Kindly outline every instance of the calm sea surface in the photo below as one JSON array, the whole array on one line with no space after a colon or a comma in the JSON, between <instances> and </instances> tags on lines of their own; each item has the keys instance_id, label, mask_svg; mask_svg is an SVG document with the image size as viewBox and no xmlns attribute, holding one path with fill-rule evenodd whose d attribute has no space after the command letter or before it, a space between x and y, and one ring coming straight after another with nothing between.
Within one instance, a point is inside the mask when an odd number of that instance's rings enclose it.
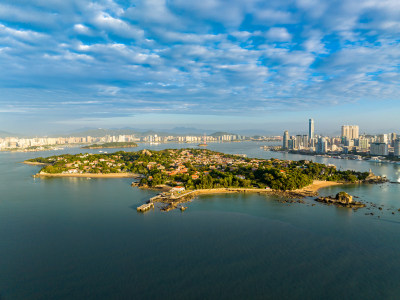
<instances>
[{"instance_id":1,"label":"calm sea surface","mask_svg":"<svg viewBox=\"0 0 400 300\"><path fill-rule=\"evenodd\" d=\"M136 207L157 193L132 188L130 179L87 179L69 178L35 179L31 177L41 168L17 163L29 158L65 153L98 152L100 151L72 148L58 151L27 153L0 153L0 299L293 299L400 299L400 184L366 185L353 185L328 188L320 191L324 195L332 195L343 189L363 201L381 206L382 210L371 206L357 211L318 204L311 206L313 199L306 199L306 204L287 204L272 196L248 195L223 195L203 196L193 200L185 212L175 211L164 213L156 209L143 214L136 213ZM395 182L400 179L400 165L331 159L267 152L259 148L267 143L239 143L210 144L208 149L260 158L305 159L334 164L339 168L367 171L371 168L376 174L385 175ZM133 150L196 147L190 144L142 145Z\"/></svg>"}]
</instances>

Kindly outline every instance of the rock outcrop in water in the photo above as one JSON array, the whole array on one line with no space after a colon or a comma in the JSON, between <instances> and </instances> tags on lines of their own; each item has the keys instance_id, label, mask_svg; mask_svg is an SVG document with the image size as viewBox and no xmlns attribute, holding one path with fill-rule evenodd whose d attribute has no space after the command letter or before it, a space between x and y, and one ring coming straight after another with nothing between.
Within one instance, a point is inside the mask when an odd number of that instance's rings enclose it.
<instances>
[{"instance_id":1,"label":"rock outcrop in water","mask_svg":"<svg viewBox=\"0 0 400 300\"><path fill-rule=\"evenodd\" d=\"M368 177L364 180L364 182L369 183L376 184L389 182L389 180L384 176L377 176L373 173L371 169L370 168Z\"/></svg>"},{"instance_id":2,"label":"rock outcrop in water","mask_svg":"<svg viewBox=\"0 0 400 300\"><path fill-rule=\"evenodd\" d=\"M345 192L340 192L334 197L329 196L327 197L321 197L314 199L317 201L323 203L329 204L333 204L339 206L351 208L359 208L367 206L363 203L355 201L353 201L353 197Z\"/></svg>"}]
</instances>

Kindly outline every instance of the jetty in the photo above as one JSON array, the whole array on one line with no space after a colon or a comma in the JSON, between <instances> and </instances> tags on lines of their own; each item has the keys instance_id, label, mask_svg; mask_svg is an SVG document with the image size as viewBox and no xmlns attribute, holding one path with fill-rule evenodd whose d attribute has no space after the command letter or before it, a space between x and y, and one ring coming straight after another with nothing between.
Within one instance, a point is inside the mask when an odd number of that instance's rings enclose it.
<instances>
[{"instance_id":1,"label":"jetty","mask_svg":"<svg viewBox=\"0 0 400 300\"><path fill-rule=\"evenodd\" d=\"M154 203L150 202L151 203L147 203L142 205L138 207L137 206L137 211L140 212L144 212L150 209L150 208L154 208Z\"/></svg>"}]
</instances>

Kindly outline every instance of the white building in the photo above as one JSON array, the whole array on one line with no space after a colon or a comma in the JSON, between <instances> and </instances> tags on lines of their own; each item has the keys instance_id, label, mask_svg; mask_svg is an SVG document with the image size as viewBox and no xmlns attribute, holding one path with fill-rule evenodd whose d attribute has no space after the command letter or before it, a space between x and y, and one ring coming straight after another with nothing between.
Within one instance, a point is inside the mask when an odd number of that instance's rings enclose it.
<instances>
[{"instance_id":1,"label":"white building","mask_svg":"<svg viewBox=\"0 0 400 300\"><path fill-rule=\"evenodd\" d=\"M388 144L384 143L372 143L370 147L370 155L385 156L386 156L389 154L388 151Z\"/></svg>"},{"instance_id":2,"label":"white building","mask_svg":"<svg viewBox=\"0 0 400 300\"><path fill-rule=\"evenodd\" d=\"M318 137L317 149L317 153L326 153L327 151L328 144L325 138L324 137L320 137L319 139Z\"/></svg>"},{"instance_id":3,"label":"white building","mask_svg":"<svg viewBox=\"0 0 400 300\"><path fill-rule=\"evenodd\" d=\"M353 139L358 139L359 137L359 126L357 125L343 125L342 128L342 135L341 133L342 138L346 138L350 140Z\"/></svg>"}]
</instances>

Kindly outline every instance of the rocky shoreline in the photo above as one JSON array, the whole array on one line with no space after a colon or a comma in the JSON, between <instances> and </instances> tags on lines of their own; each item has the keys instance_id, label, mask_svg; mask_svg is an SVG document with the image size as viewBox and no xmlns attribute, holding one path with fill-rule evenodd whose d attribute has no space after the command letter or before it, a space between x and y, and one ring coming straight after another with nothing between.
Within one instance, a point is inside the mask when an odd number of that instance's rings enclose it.
<instances>
[{"instance_id":1,"label":"rocky shoreline","mask_svg":"<svg viewBox=\"0 0 400 300\"><path fill-rule=\"evenodd\" d=\"M364 203L356 201L353 200L353 197L345 192L338 192L335 197L330 196L326 197L320 197L315 199L315 201L322 203L324 203L330 205L334 205L342 207L357 209L359 208L366 207Z\"/></svg>"},{"instance_id":2,"label":"rocky shoreline","mask_svg":"<svg viewBox=\"0 0 400 300\"><path fill-rule=\"evenodd\" d=\"M150 199L147 203L159 203L166 204L160 209L163 211L168 211L182 207L182 204L187 202L198 196L202 195L223 194L256 193L260 195L265 194L274 195L284 199L280 202L291 203L305 203L301 198L318 196L318 190L327 186L340 185L343 183L326 181L314 181L313 184L298 190L288 191L268 189L246 188L229 188L207 189L202 189L186 191L179 193L169 192L173 188L162 185L156 188L151 188L154 190L162 190L164 191ZM132 186L138 186L137 183L132 183ZM140 188L149 189L145 186L141 186Z\"/></svg>"}]
</instances>

